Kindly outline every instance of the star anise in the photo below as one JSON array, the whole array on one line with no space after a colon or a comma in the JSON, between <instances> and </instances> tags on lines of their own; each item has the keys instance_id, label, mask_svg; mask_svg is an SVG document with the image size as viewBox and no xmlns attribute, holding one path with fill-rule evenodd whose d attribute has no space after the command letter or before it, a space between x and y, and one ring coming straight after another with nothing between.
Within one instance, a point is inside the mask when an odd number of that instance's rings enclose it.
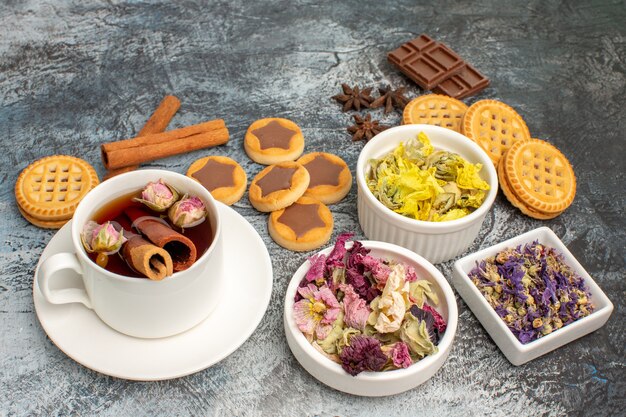
<instances>
[{"instance_id":1,"label":"star anise","mask_svg":"<svg viewBox=\"0 0 626 417\"><path fill-rule=\"evenodd\" d=\"M404 109L404 108L409 101L409 99L404 96L405 87L401 87L397 89L393 90L390 86L386 87L382 87L378 89L380 96L376 99L370 103L370 108L377 108L385 105L384 115L392 111L394 107L398 108L400 110Z\"/></svg>"},{"instance_id":2,"label":"star anise","mask_svg":"<svg viewBox=\"0 0 626 417\"><path fill-rule=\"evenodd\" d=\"M384 125L380 125L378 120L371 120L371 115L367 114L363 119L360 115L354 115L355 125L351 126L347 128L348 132L353 135L352 138L353 141L359 141L364 139L368 141L376 135L381 132L391 127L390 126Z\"/></svg>"},{"instance_id":3,"label":"star anise","mask_svg":"<svg viewBox=\"0 0 626 417\"><path fill-rule=\"evenodd\" d=\"M372 88L365 88L361 91L358 86L350 87L346 84L342 83L343 94L336 95L331 97L340 103L343 103L342 111L347 111L353 109L359 111L362 107L369 108L373 98L370 96Z\"/></svg>"}]
</instances>

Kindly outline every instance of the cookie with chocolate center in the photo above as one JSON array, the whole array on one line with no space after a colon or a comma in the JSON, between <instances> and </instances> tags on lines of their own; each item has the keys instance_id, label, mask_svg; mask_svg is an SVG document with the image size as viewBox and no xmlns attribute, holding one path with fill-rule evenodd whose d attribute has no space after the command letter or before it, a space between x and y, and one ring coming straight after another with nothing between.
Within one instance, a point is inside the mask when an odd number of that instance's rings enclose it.
<instances>
[{"instance_id":1,"label":"cookie with chocolate center","mask_svg":"<svg viewBox=\"0 0 626 417\"><path fill-rule=\"evenodd\" d=\"M352 175L347 165L342 159L335 155L329 153L319 152L314 152L302 156L296 161L305 167L309 173L310 177L310 183L304 195L315 198L325 204L333 204L338 202L348 194L352 184Z\"/></svg>"},{"instance_id":2,"label":"cookie with chocolate center","mask_svg":"<svg viewBox=\"0 0 626 417\"><path fill-rule=\"evenodd\" d=\"M266 118L255 121L247 130L244 140L244 148L249 157L254 161L261 164L269 165L287 161L293 161L299 157L302 153L304 148L304 138L301 129L293 122L287 119L281 118Z\"/></svg>"},{"instance_id":3,"label":"cookie with chocolate center","mask_svg":"<svg viewBox=\"0 0 626 417\"><path fill-rule=\"evenodd\" d=\"M327 243L332 235L333 225L333 218L330 210L326 205L315 199L310 197L302 197L293 204L285 208L275 211L269 216L268 225L268 231L273 240L281 246L290 250L297 251L309 251L320 247Z\"/></svg>"},{"instance_id":4,"label":"cookie with chocolate center","mask_svg":"<svg viewBox=\"0 0 626 417\"><path fill-rule=\"evenodd\" d=\"M186 175L192 178L204 186L211 194L215 199L227 205L231 205L240 200L244 193L247 183L247 177L245 172L241 166L231 158L223 156L208 156L194 161L187 171Z\"/></svg>"},{"instance_id":5,"label":"cookie with chocolate center","mask_svg":"<svg viewBox=\"0 0 626 417\"><path fill-rule=\"evenodd\" d=\"M258 210L264 212L271 212L288 206L292 204L303 195L309 185L310 177L308 172L301 164L291 161L268 166L258 174L254 178L250 186L249 193L249 198L252 205Z\"/></svg>"}]
</instances>

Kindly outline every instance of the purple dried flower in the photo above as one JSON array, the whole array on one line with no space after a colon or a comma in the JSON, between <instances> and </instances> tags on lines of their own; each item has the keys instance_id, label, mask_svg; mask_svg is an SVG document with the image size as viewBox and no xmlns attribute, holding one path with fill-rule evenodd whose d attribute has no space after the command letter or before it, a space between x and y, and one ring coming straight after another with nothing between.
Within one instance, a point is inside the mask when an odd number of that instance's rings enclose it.
<instances>
[{"instance_id":1,"label":"purple dried flower","mask_svg":"<svg viewBox=\"0 0 626 417\"><path fill-rule=\"evenodd\" d=\"M434 326L436 330L437 330L439 334L443 334L445 331L447 327L447 325L441 314L428 304L424 304L422 308L423 310L427 311L433 316L434 320Z\"/></svg>"},{"instance_id":2,"label":"purple dried flower","mask_svg":"<svg viewBox=\"0 0 626 417\"><path fill-rule=\"evenodd\" d=\"M439 312L429 305L425 303L421 309L416 305L411 305L410 311L412 315L422 321L426 321L426 326L431 340L436 346L438 344L441 336L445 331L447 327L447 324Z\"/></svg>"},{"instance_id":3,"label":"purple dried flower","mask_svg":"<svg viewBox=\"0 0 626 417\"><path fill-rule=\"evenodd\" d=\"M528 343L591 313L594 309L589 301L590 295L582 277L576 274L564 261L562 255L553 248L545 246L536 242L503 250L494 257L481 261L468 275L497 313L505 322L521 343Z\"/></svg>"},{"instance_id":4,"label":"purple dried flower","mask_svg":"<svg viewBox=\"0 0 626 417\"><path fill-rule=\"evenodd\" d=\"M359 241L354 241L352 248L348 252L348 258L346 262L346 282L352 286L357 294L369 303L377 296L381 294L377 288L373 287L369 279L365 276L366 270L363 260L369 252Z\"/></svg>"},{"instance_id":5,"label":"purple dried flower","mask_svg":"<svg viewBox=\"0 0 626 417\"><path fill-rule=\"evenodd\" d=\"M348 346L344 347L340 355L343 369L350 374L354 376L363 371L381 371L387 361L387 356L382 352L380 341L372 337L363 335L358 335L351 338Z\"/></svg>"},{"instance_id":6,"label":"purple dried flower","mask_svg":"<svg viewBox=\"0 0 626 417\"><path fill-rule=\"evenodd\" d=\"M341 268L345 266L344 261L344 257L347 251L345 247L345 243L354 235L351 233L343 233L338 236L333 249L329 255L326 260L326 275L327 277L332 275L332 268Z\"/></svg>"}]
</instances>

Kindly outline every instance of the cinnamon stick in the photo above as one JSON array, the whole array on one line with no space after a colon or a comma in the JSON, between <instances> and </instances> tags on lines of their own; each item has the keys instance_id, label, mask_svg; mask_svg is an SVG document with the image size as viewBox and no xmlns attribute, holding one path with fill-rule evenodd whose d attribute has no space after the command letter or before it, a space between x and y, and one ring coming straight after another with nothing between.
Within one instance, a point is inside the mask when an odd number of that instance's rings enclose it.
<instances>
[{"instance_id":1,"label":"cinnamon stick","mask_svg":"<svg viewBox=\"0 0 626 417\"><path fill-rule=\"evenodd\" d=\"M115 176L119 175L123 173L132 171L140 167L138 166L140 165L130 165L132 166L128 166L117 169L114 169L108 170L103 179L106 180Z\"/></svg>"},{"instance_id":2,"label":"cinnamon stick","mask_svg":"<svg viewBox=\"0 0 626 417\"><path fill-rule=\"evenodd\" d=\"M194 243L190 239L174 230L161 222L161 219L152 217L144 210L134 207L129 207L124 212L131 222L133 227L139 231L143 236L155 245L167 251L171 257L174 271L180 271L188 268L195 262L197 255L197 250Z\"/></svg>"},{"instance_id":3,"label":"cinnamon stick","mask_svg":"<svg viewBox=\"0 0 626 417\"><path fill-rule=\"evenodd\" d=\"M180 107L180 101L177 97L170 95L166 95L159 105L136 136L144 136L149 134L160 133L166 130L169 123Z\"/></svg>"},{"instance_id":4,"label":"cinnamon stick","mask_svg":"<svg viewBox=\"0 0 626 417\"><path fill-rule=\"evenodd\" d=\"M102 155L105 166L109 169L115 169L131 165L135 165L154 160L192 151L224 144L229 140L229 131L225 128L221 129L203 132L188 136L177 138L169 138L165 141L162 140L163 136L170 132L165 132L161 134L149 135L138 139L143 139L154 140L155 143L145 143L139 146L118 149L108 150L103 149Z\"/></svg>"},{"instance_id":5,"label":"cinnamon stick","mask_svg":"<svg viewBox=\"0 0 626 417\"><path fill-rule=\"evenodd\" d=\"M101 149L103 162L107 169L114 169L162 158L182 153L223 144L229 140L229 134L223 120L219 119L166 132L102 144Z\"/></svg>"},{"instance_id":6,"label":"cinnamon stick","mask_svg":"<svg viewBox=\"0 0 626 417\"><path fill-rule=\"evenodd\" d=\"M141 273L151 280L161 280L173 274L173 263L170 254L165 250L151 243L143 238L139 235L134 235L126 242L122 248L122 256L131 267L138 272Z\"/></svg>"},{"instance_id":7,"label":"cinnamon stick","mask_svg":"<svg viewBox=\"0 0 626 417\"><path fill-rule=\"evenodd\" d=\"M163 99L138 134L138 136L143 136L149 134L160 133L164 131L180 107L180 101L177 97L170 95L166 95ZM114 176L137 169L140 165L133 165L122 168L109 170L104 177L105 180Z\"/></svg>"}]
</instances>

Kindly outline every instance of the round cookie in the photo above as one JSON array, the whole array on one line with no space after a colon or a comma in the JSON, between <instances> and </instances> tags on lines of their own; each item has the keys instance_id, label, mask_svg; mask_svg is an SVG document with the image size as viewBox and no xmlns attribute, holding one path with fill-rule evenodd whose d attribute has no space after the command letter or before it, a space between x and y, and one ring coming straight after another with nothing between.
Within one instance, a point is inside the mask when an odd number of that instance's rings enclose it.
<instances>
[{"instance_id":1,"label":"round cookie","mask_svg":"<svg viewBox=\"0 0 626 417\"><path fill-rule=\"evenodd\" d=\"M524 214L530 217L541 220L545 220L555 218L562 213L548 214L533 210L526 206L519 200L512 190L503 170L506 153L501 159L497 167L497 171L500 188L502 189L504 195L510 203Z\"/></svg>"},{"instance_id":2,"label":"round cookie","mask_svg":"<svg viewBox=\"0 0 626 417\"><path fill-rule=\"evenodd\" d=\"M194 161L187 171L186 175L192 178L204 186L211 194L215 199L227 205L231 205L240 200L245 191L247 183L247 177L245 172L241 166L234 160L228 157L222 156L208 156Z\"/></svg>"},{"instance_id":3,"label":"round cookie","mask_svg":"<svg viewBox=\"0 0 626 417\"><path fill-rule=\"evenodd\" d=\"M98 175L90 164L79 158L63 155L54 155L37 160L24 169L19 175L15 185L15 197L21 212L26 215L27 220L33 220L42 225L50 225L55 228L72 217L76 208L85 195L99 183Z\"/></svg>"},{"instance_id":4,"label":"round cookie","mask_svg":"<svg viewBox=\"0 0 626 417\"><path fill-rule=\"evenodd\" d=\"M254 208L263 212L270 212L284 208L292 204L304 194L309 184L310 178L308 171L300 164L292 161L288 161L268 166L255 176L250 186L249 193L249 199Z\"/></svg>"},{"instance_id":5,"label":"round cookie","mask_svg":"<svg viewBox=\"0 0 626 417\"><path fill-rule=\"evenodd\" d=\"M574 199L576 191L576 178L570 163L558 149L549 143L538 139L532 139L514 143L506 153L501 170L511 191L524 206L533 211L551 215L558 215L571 205Z\"/></svg>"},{"instance_id":6,"label":"round cookie","mask_svg":"<svg viewBox=\"0 0 626 417\"><path fill-rule=\"evenodd\" d=\"M329 240L332 234L333 228L333 218L330 209L325 205L316 199L308 197L302 197L290 206L274 212L269 216L268 223L268 227L269 233L273 240L281 246L294 251L309 251L320 247L326 244Z\"/></svg>"},{"instance_id":7,"label":"round cookie","mask_svg":"<svg viewBox=\"0 0 626 417\"><path fill-rule=\"evenodd\" d=\"M444 127L453 130L457 132L461 132L461 126L463 118L469 106L458 100L445 95L431 94L420 96L410 101L404 109L403 114L403 124L429 124Z\"/></svg>"},{"instance_id":8,"label":"round cookie","mask_svg":"<svg viewBox=\"0 0 626 417\"><path fill-rule=\"evenodd\" d=\"M348 193L352 184L352 175L345 161L333 154L321 152L314 152L302 156L296 161L306 168L310 176L310 180L309 185L304 195L310 197L315 198L325 204L333 204L344 198Z\"/></svg>"},{"instance_id":9,"label":"round cookie","mask_svg":"<svg viewBox=\"0 0 626 417\"><path fill-rule=\"evenodd\" d=\"M463 120L461 133L478 144L488 155L496 167L502 155L516 142L530 139L529 129L521 116L511 107L499 101L493 100L480 100L470 106L466 112Z\"/></svg>"},{"instance_id":10,"label":"round cookie","mask_svg":"<svg viewBox=\"0 0 626 417\"><path fill-rule=\"evenodd\" d=\"M244 142L244 148L249 157L254 161L261 164L269 165L287 161L293 161L301 155L304 149L304 138L301 129L293 122L287 119L281 118L266 118L255 121L248 129L245 135Z\"/></svg>"},{"instance_id":11,"label":"round cookie","mask_svg":"<svg viewBox=\"0 0 626 417\"><path fill-rule=\"evenodd\" d=\"M22 208L18 204L18 209L20 213L27 221L36 226L41 228L50 229L59 229L71 219L64 220L52 221L44 221L36 219L24 212Z\"/></svg>"}]
</instances>

